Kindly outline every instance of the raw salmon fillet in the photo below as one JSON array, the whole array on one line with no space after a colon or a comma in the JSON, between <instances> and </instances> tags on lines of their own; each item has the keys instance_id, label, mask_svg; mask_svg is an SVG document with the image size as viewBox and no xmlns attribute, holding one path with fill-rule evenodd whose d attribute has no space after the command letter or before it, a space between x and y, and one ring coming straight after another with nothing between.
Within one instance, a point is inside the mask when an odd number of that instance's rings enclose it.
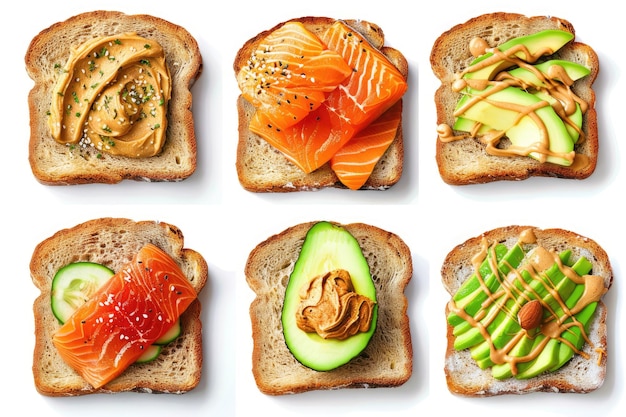
<instances>
[{"instance_id":1,"label":"raw salmon fillet","mask_svg":"<svg viewBox=\"0 0 626 417\"><path fill-rule=\"evenodd\" d=\"M119 375L139 358L147 347L169 330L179 317L196 298L197 294L175 261L161 249L149 243L142 248L132 261L105 283L94 296L79 308L57 332L53 337L53 342L64 360L95 388L101 387Z\"/></svg>"},{"instance_id":2,"label":"raw salmon fillet","mask_svg":"<svg viewBox=\"0 0 626 417\"><path fill-rule=\"evenodd\" d=\"M408 86L404 77L398 70L384 55L357 32L341 21L337 21L319 37L327 48L338 53L352 70L349 76L327 95L326 100L300 122L288 128L277 128L272 122L267 111L262 114L255 114L250 123L249 129L262 137L273 146L285 154L287 158L306 173L312 172L328 162L351 138L379 117L400 99L406 91Z\"/></svg>"},{"instance_id":3,"label":"raw salmon fillet","mask_svg":"<svg viewBox=\"0 0 626 417\"><path fill-rule=\"evenodd\" d=\"M317 36L310 32L300 22L288 22L273 32L262 41L245 66L237 73L237 80L243 96L254 105L258 112L263 112L267 121L273 128L284 129L299 122L312 111L319 107L326 98L326 94L334 89L351 74L352 70L338 53L327 49Z\"/></svg>"},{"instance_id":4,"label":"raw salmon fillet","mask_svg":"<svg viewBox=\"0 0 626 417\"><path fill-rule=\"evenodd\" d=\"M331 157L330 165L340 181L347 187L354 190L360 189L371 175L376 165L395 138L401 121L402 113L402 101L401 99L372 123L358 133Z\"/></svg>"}]
</instances>

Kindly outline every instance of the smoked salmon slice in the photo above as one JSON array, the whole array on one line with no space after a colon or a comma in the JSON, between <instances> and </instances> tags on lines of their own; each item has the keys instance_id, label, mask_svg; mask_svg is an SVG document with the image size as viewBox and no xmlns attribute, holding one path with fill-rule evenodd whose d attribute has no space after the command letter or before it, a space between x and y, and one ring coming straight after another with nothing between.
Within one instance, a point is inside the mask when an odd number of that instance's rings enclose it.
<instances>
[{"instance_id":1,"label":"smoked salmon slice","mask_svg":"<svg viewBox=\"0 0 626 417\"><path fill-rule=\"evenodd\" d=\"M373 46L361 35L343 22L337 21L319 37L327 48L338 53L352 70L349 76L327 95L326 100L300 122L287 128L281 128L274 125L268 114L255 114L248 128L263 138L286 155L289 160L299 167L306 173L310 173L330 161L334 154L340 149L356 134L379 117L400 99L407 90L407 83L403 75L378 49Z\"/></svg>"},{"instance_id":2,"label":"smoked salmon slice","mask_svg":"<svg viewBox=\"0 0 626 417\"><path fill-rule=\"evenodd\" d=\"M266 112L265 116L274 127L284 129L299 122L312 111L319 107L326 97L326 93L332 91L351 74L352 70L339 54L326 48L319 38L305 28L303 24L298 22L288 22L267 36L252 54L247 64L238 73L237 80L243 96L261 112Z\"/></svg>"},{"instance_id":3,"label":"smoked salmon slice","mask_svg":"<svg viewBox=\"0 0 626 417\"><path fill-rule=\"evenodd\" d=\"M89 383L95 388L100 388L119 375L139 358L147 347L151 345L171 328L179 317L197 297L196 292L175 261L161 249L151 244L147 244L135 255L134 259L102 286L95 295L75 311L65 324L53 335L53 342L65 362L73 368Z\"/></svg>"},{"instance_id":4,"label":"smoked salmon slice","mask_svg":"<svg viewBox=\"0 0 626 417\"><path fill-rule=\"evenodd\" d=\"M402 101L400 100L372 123L358 133L340 149L333 156L330 161L330 165L340 181L347 187L354 190L360 189L366 182L371 175L376 165L396 137L397 131L401 121L402 113Z\"/></svg>"}]
</instances>

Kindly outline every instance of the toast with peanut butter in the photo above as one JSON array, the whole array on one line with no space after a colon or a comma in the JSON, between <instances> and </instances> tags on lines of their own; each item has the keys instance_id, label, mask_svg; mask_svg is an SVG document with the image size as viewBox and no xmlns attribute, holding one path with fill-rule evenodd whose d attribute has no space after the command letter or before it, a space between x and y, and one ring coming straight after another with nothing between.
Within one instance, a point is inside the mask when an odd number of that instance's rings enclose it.
<instances>
[{"instance_id":1,"label":"toast with peanut butter","mask_svg":"<svg viewBox=\"0 0 626 417\"><path fill-rule=\"evenodd\" d=\"M361 153L371 149L383 149L384 153L378 153L369 161L350 161L342 166L349 166L348 173L342 174L335 166L337 156L329 161L330 153L326 158L318 157L322 162L312 167L303 167L291 159L289 152L285 153L283 149L288 148L294 153L313 153L317 159L318 150L331 149L339 139L333 139L333 144L328 141L318 147L317 134L325 130L312 128L302 128L302 133L288 139L276 137L276 142L266 140L274 134L263 128L254 128L257 109L247 94L241 94L237 100L239 132L236 165L239 181L245 189L254 192L285 192L315 190L330 187L360 189L387 189L399 181L402 173L404 152L403 141L401 98L398 102L395 127L386 130L393 133L384 142L376 147L362 148ZM233 68L239 80L247 67L253 68L255 60L259 58L259 49L273 33L292 24L302 24L309 33L320 38L339 22L345 24L349 30L361 38L359 42L382 54L382 59L395 67L392 72L404 83L408 75L408 62L400 51L386 45L382 29L376 24L360 20L340 20L324 17L302 17L278 24L246 41L235 57ZM295 103L297 99L288 100L286 93L280 102L281 111ZM324 125L325 118L320 118L315 111L311 111L310 120L320 120L319 125ZM297 87L292 90L298 92L302 103L304 98L312 97L312 93L307 97L303 89ZM298 64L285 65L285 71L297 71ZM342 129L331 128L335 137L339 137ZM359 74L358 70L347 67L347 73ZM321 76L317 75L313 84L319 84ZM305 125L306 121L300 118L298 126ZM353 178L364 178L355 184ZM381 96L388 94L383 87ZM296 79L296 75L289 74L290 79ZM300 141L304 143L298 146L292 146ZM260 86L259 90L264 91L266 86ZM341 181L345 177L349 177L349 181ZM356 35L346 38L357 39ZM323 137L320 141L326 140L327 134ZM313 73L313 69L303 67ZM317 111L324 108L323 103ZM290 131L286 127L282 132ZM372 92L371 97L378 96ZM309 45L305 44L304 51Z\"/></svg>"},{"instance_id":2,"label":"toast with peanut butter","mask_svg":"<svg viewBox=\"0 0 626 417\"><path fill-rule=\"evenodd\" d=\"M145 181L179 181L187 178L195 171L197 156L191 93L190 89L202 72L202 59L197 42L187 30L166 20L148 15L130 15L113 11L92 11L75 16L46 28L33 38L25 55L26 71L35 84L29 94L30 126L29 161L33 174L39 182L49 185L63 185L89 183L117 183L125 179Z\"/></svg>"},{"instance_id":3,"label":"toast with peanut butter","mask_svg":"<svg viewBox=\"0 0 626 417\"><path fill-rule=\"evenodd\" d=\"M490 230L457 246L446 256L441 271L443 285L451 298L446 306L447 340L444 369L449 390L454 394L473 397L539 392L587 393L600 387L605 380L607 363L607 308L602 298L612 285L613 274L608 255L595 241L564 229L541 229L530 226L510 226Z\"/></svg>"},{"instance_id":4,"label":"toast with peanut butter","mask_svg":"<svg viewBox=\"0 0 626 417\"><path fill-rule=\"evenodd\" d=\"M256 295L249 308L253 337L252 371L259 390L267 395L283 395L315 390L368 387L396 387L407 381L412 374L412 348L406 298L404 291L412 276L412 263L410 250L397 235L366 224L351 224L343 225L327 222L312 222L296 225L268 238L253 249L248 258L245 269L246 281ZM315 285L321 279L328 276L344 284L346 272L351 278L353 290L337 299L342 301L358 298L362 301L363 294L375 303L374 317L367 328L341 324L325 325L317 308L330 292ZM342 249L337 251L335 243L347 237L359 257L366 258L366 264L354 261L340 273L333 271L313 271L323 266L333 269L352 256ZM372 291L363 290L368 286L359 281L359 269L373 281ZM363 305L356 317L350 316L349 323L357 323L365 317ZM343 233L342 238L325 240L324 233ZM327 336L306 327L323 328L334 334ZM330 249L324 257L327 262L317 262L314 257ZM339 260L330 261L337 253L343 254ZM316 303L307 302L309 291ZM360 343L356 350L349 352L355 343ZM353 331L349 337L344 337L345 331ZM313 259L306 268L305 253L307 261ZM289 295L297 295L295 302ZM306 322L303 327L298 319Z\"/></svg>"},{"instance_id":5,"label":"toast with peanut butter","mask_svg":"<svg viewBox=\"0 0 626 417\"><path fill-rule=\"evenodd\" d=\"M205 259L197 252L184 246L183 234L176 226L162 222L148 221L137 221L119 218L98 218L57 232L37 245L33 252L30 263L30 272L33 283L40 292L33 305L35 329L35 342L32 371L37 392L47 396L75 396L96 393L140 392L181 394L195 388L200 382L203 360L202 343L201 302L196 297L179 318L178 334L174 334L167 344L157 346L156 355L148 360L138 360L123 371L119 376L102 386L95 388L66 361L55 344L55 337L65 323L69 322L71 318L61 320L63 304L55 304L54 300L62 299L78 311L80 299L85 303L96 295L87 293L94 282L85 269L68 281L67 287L62 285L62 271L70 271L83 265L96 266L116 273L122 269L126 270L136 253L149 244L156 246L168 255L178 266L195 291L200 294L208 279L208 268ZM113 349L102 346L102 357L107 357ZM125 302L138 312L141 303ZM147 311L143 310L142 317L146 317ZM151 298L158 298L155 293ZM149 337L146 332L142 337Z\"/></svg>"},{"instance_id":6,"label":"toast with peanut butter","mask_svg":"<svg viewBox=\"0 0 626 417\"><path fill-rule=\"evenodd\" d=\"M599 72L598 56L590 46L576 41L574 27L569 21L552 16L527 16L509 13L493 13L476 17L457 25L440 35L433 45L430 57L432 70L441 83L435 94L437 117L437 132L436 159L441 177L447 184L460 185L505 180L522 180L532 176L544 176L575 179L588 178L596 168L598 154L598 133L593 84Z\"/></svg>"}]
</instances>

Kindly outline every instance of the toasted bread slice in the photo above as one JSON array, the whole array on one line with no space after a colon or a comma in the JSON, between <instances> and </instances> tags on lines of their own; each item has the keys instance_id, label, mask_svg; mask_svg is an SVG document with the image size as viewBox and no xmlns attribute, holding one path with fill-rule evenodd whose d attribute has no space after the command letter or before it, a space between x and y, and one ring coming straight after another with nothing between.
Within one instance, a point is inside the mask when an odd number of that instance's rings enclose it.
<instances>
[{"instance_id":1,"label":"toasted bread slice","mask_svg":"<svg viewBox=\"0 0 626 417\"><path fill-rule=\"evenodd\" d=\"M193 116L191 111L192 99L190 88L202 72L202 59L197 42L191 34L183 28L160 18L146 15L129 15L112 11L93 11L72 17L65 21L54 24L40 33L31 41L25 57L26 69L34 84L28 98L30 113L30 129L29 160L33 174L39 182L50 185L59 185L89 183L116 183L126 179L149 181L179 181L188 177L195 171L197 155ZM143 158L132 158L95 152L81 151L77 148L57 143L53 138L48 127L48 116L60 67L65 65L71 50L93 37L121 34L129 32L156 41L164 48L166 60L172 80L172 95L168 105L166 140L160 155Z\"/></svg>"},{"instance_id":2,"label":"toasted bread slice","mask_svg":"<svg viewBox=\"0 0 626 417\"><path fill-rule=\"evenodd\" d=\"M587 357L577 354L558 370L545 373L529 379L521 379L511 378L499 380L493 377L490 369L480 369L468 350L457 351L454 347L453 327L447 323L447 348L445 354L444 369L449 390L456 395L475 397L508 394L523 394L537 391L583 393L592 391L600 387L605 379L607 360L606 354L607 346L607 308L601 298L587 330L590 343L585 343L582 350ZM509 226L488 231L457 246L446 257L441 270L443 286L452 297L464 282L474 273L472 258L481 251L483 239L490 243L501 243L510 248L518 242L524 231L531 230L536 238L536 243L525 243L525 252L538 245L556 253L570 249L574 258L585 256L593 265L590 274L601 278L606 289L611 288L613 273L607 253L593 240L562 229L541 229L530 226ZM447 317L450 311L447 305L445 313Z\"/></svg>"},{"instance_id":3,"label":"toasted bread slice","mask_svg":"<svg viewBox=\"0 0 626 417\"><path fill-rule=\"evenodd\" d=\"M33 367L35 385L39 393L50 396L73 396L101 392L110 393L128 391L163 393L184 393L196 387L200 380L203 360L202 351L202 327L200 317L200 301L196 299L181 317L183 333L176 341L165 346L157 359L151 362L131 365L123 374L103 387L96 390L77 374L70 366L65 363L52 343L52 335L60 326L51 309L51 284L55 274L61 267L77 261L86 261L102 264L116 272L125 264L147 243L154 244L169 254L178 264L197 292L201 291L208 279L208 265L200 254L183 246L183 235L179 229L167 223L147 221L138 222L117 218L102 218L89 221L68 229L61 230L43 241L34 249L30 264L31 278L41 293L34 303L35 333L35 343Z\"/></svg>"},{"instance_id":4,"label":"toasted bread slice","mask_svg":"<svg viewBox=\"0 0 626 417\"><path fill-rule=\"evenodd\" d=\"M249 131L248 127L255 110L254 106L239 95L237 102L239 129L236 166L239 181L246 190L254 192L285 192L315 190L331 187L344 188L328 164L309 174L305 173L285 158L283 154L270 145L259 136ZM398 182L402 174L404 151L402 126L401 122L394 140L374 169L373 173L362 188L367 189L386 189ZM346 20L345 22L364 36L392 62L406 78L408 74L408 63L403 54L396 49L384 45L384 34L380 27L372 23L360 20ZM246 42L238 52L233 65L235 75L247 62L259 43L270 33L287 22L283 22L271 29L260 33ZM290 20L302 22L308 30L314 33L320 33L337 20L325 17L304 17Z\"/></svg>"},{"instance_id":5,"label":"toasted bread slice","mask_svg":"<svg viewBox=\"0 0 626 417\"><path fill-rule=\"evenodd\" d=\"M346 364L331 371L319 372L306 367L297 361L286 346L282 328L281 315L286 287L307 232L315 222L297 225L269 238L257 246L250 254L246 264L245 273L248 284L257 295L250 307L253 343L252 370L257 384L261 392L271 395L298 393L306 391L356 387L388 387L399 386L408 380L412 372L412 348L406 298L403 291L412 277L412 260L410 250L397 235L366 224L349 224L344 226L357 240L369 265L376 288L379 311L376 329L369 343L363 352Z\"/></svg>"},{"instance_id":6,"label":"toasted bread slice","mask_svg":"<svg viewBox=\"0 0 626 417\"><path fill-rule=\"evenodd\" d=\"M584 116L582 128L584 139L575 145L575 152L580 155L571 167L560 166L552 163L543 163L526 156L509 157L488 155L485 151L485 145L474 138L445 142L437 139L436 158L441 177L447 184L462 185L503 180L522 180L532 176L546 176L575 179L583 179L589 177L595 169L598 156L598 140L597 117L595 106L595 94L591 86L598 75L599 67L598 56L590 46L574 41L560 49L554 57L571 61L585 66L592 71L589 75L575 82L572 88L573 92L588 103L588 109ZM570 22L556 17L541 16L531 17L509 13L493 13L479 16L452 28L441 35L435 42L432 48L430 59L432 70L441 83L435 94L435 99L437 114L437 125L446 124L450 126L454 124L454 110L460 97L451 87L457 73L468 67L473 58L469 48L469 42L475 37L482 37L490 47L495 47L512 38L531 34L547 29L558 29L575 34L574 27Z\"/></svg>"}]
</instances>

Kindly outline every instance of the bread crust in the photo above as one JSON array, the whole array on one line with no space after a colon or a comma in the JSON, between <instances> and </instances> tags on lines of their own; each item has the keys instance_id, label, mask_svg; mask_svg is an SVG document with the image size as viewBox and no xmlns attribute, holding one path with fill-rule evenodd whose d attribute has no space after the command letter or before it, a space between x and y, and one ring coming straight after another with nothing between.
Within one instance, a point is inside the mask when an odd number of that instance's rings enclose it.
<instances>
[{"instance_id":1,"label":"bread crust","mask_svg":"<svg viewBox=\"0 0 626 417\"><path fill-rule=\"evenodd\" d=\"M238 140L236 166L239 181L244 189L254 192L286 192L318 190L324 188L345 188L327 164L310 174L306 174L289 161L278 151L257 135L249 131L249 122L255 111L254 107L240 95L237 100L238 120ZM403 168L404 150L402 120L395 139L374 169L373 173L362 188L381 190L389 188L399 181ZM319 34L338 19L323 17L306 16L289 20L278 24L272 28L262 32L245 42L236 55L233 66L235 76L246 63L258 44L273 31L288 22L295 21L303 23L306 28L314 33ZM381 51L397 68L408 79L408 62L402 53L396 49L384 45L384 34L381 28L375 24L366 20L343 20L368 39L370 43Z\"/></svg>"},{"instance_id":2,"label":"bread crust","mask_svg":"<svg viewBox=\"0 0 626 417\"><path fill-rule=\"evenodd\" d=\"M599 62L597 54L590 46L574 41L560 49L555 56L582 64L591 69L589 76L575 82L571 89L590 105L584 116L582 130L586 139L575 145L575 151L588 159L588 164L574 164L571 168L549 163L541 163L531 158L522 156L515 157L493 156L485 153L485 145L472 138L445 143L437 138L436 158L441 178L447 183L453 185L463 185L504 180L521 180L536 176L582 179L589 177L596 169L598 154L598 137L597 114L595 108L595 93L591 86L599 73ZM453 27L439 36L432 47L430 59L432 70L441 83L435 94L435 102L437 113L437 126L444 123L452 126L454 122L453 112L460 95L451 89L455 74L468 66L473 58L469 50L469 41L476 36L484 38L492 48L512 38L532 34L544 29L559 29L575 34L574 26L568 21L554 16L536 16L530 17L519 14L499 12L478 16Z\"/></svg>"},{"instance_id":3,"label":"bread crust","mask_svg":"<svg viewBox=\"0 0 626 417\"><path fill-rule=\"evenodd\" d=\"M557 371L547 373L525 380L518 380L514 378L499 380L493 378L490 369L481 370L470 355L468 350L458 351L454 348L453 328L446 321L447 331L447 344L445 355L444 370L448 387L453 394L470 397L482 397L506 394L524 394L534 392L554 392L587 393L600 387L605 380L607 361L607 308L604 302L600 300L589 328L590 339L594 346L586 343L582 350L591 358L587 359L577 354L565 365ZM494 229L470 239L452 249L446 257L441 269L442 284L451 297L473 272L472 257L480 251L482 239L486 238L488 242L500 242L511 248L517 241L522 232L531 228L537 239L537 244L557 252L572 248L574 256L585 255L593 264L592 274L603 277L605 288L610 288L613 280L613 273L608 255L600 245L593 240L570 231L556 228L550 229L542 229L532 226L513 225ZM605 352L597 362L598 353L593 350L597 347ZM448 306L445 307L445 318L449 313Z\"/></svg>"},{"instance_id":4,"label":"bread crust","mask_svg":"<svg viewBox=\"0 0 626 417\"><path fill-rule=\"evenodd\" d=\"M292 394L315 390L368 387L393 387L401 385L410 378L412 371L412 346L407 308L408 304L404 291L413 275L411 251L397 235L372 226L360 223L343 225L358 241L369 264L376 289L379 308L378 323L373 336L365 350L350 362L332 371L321 372L310 369L299 363L287 348L282 331L281 312L287 284L307 232L316 222L309 222L296 225L268 238L253 249L248 258L245 269L247 283L256 295L250 306L253 344L252 371L260 392L270 395Z\"/></svg>"},{"instance_id":5,"label":"bread crust","mask_svg":"<svg viewBox=\"0 0 626 417\"><path fill-rule=\"evenodd\" d=\"M48 185L65 185L91 183L117 183L125 179L145 181L179 181L187 178L195 171L197 160L196 139L193 120L191 87L203 71L202 59L197 42L186 29L163 19L148 15L128 15L121 12L98 10L77 15L42 30L31 42L25 56L26 71L35 84L28 96L30 119L29 161L33 174L39 182ZM90 38L128 32L133 32L143 37L156 40L164 49L167 63L172 79L172 96L168 106L167 118L168 122L165 145L159 155L147 158L132 158L106 154L98 156L96 152L82 152L57 143L50 134L47 121L59 65L63 67L69 56L70 48L78 46Z\"/></svg>"},{"instance_id":6,"label":"bread crust","mask_svg":"<svg viewBox=\"0 0 626 417\"><path fill-rule=\"evenodd\" d=\"M184 247L183 233L177 227L167 223L148 221L136 221L120 218L101 218L88 221L67 229L61 230L37 245L33 252L30 264L31 279L40 292L33 305L35 328L35 345L33 357L33 373L36 390L45 396L74 396L95 393L112 393L130 391L160 393L184 393L196 387L200 381L203 360L202 341L201 304L197 298L181 316L183 333L177 340L165 346L157 359L149 363L131 365L123 374L100 389L95 389L65 363L52 343L52 335L61 326L52 313L50 304L52 279L58 269L72 262L85 261L100 263L117 272L147 243L153 243L169 254L179 265L198 294L208 281L208 265L198 252Z\"/></svg>"}]
</instances>

